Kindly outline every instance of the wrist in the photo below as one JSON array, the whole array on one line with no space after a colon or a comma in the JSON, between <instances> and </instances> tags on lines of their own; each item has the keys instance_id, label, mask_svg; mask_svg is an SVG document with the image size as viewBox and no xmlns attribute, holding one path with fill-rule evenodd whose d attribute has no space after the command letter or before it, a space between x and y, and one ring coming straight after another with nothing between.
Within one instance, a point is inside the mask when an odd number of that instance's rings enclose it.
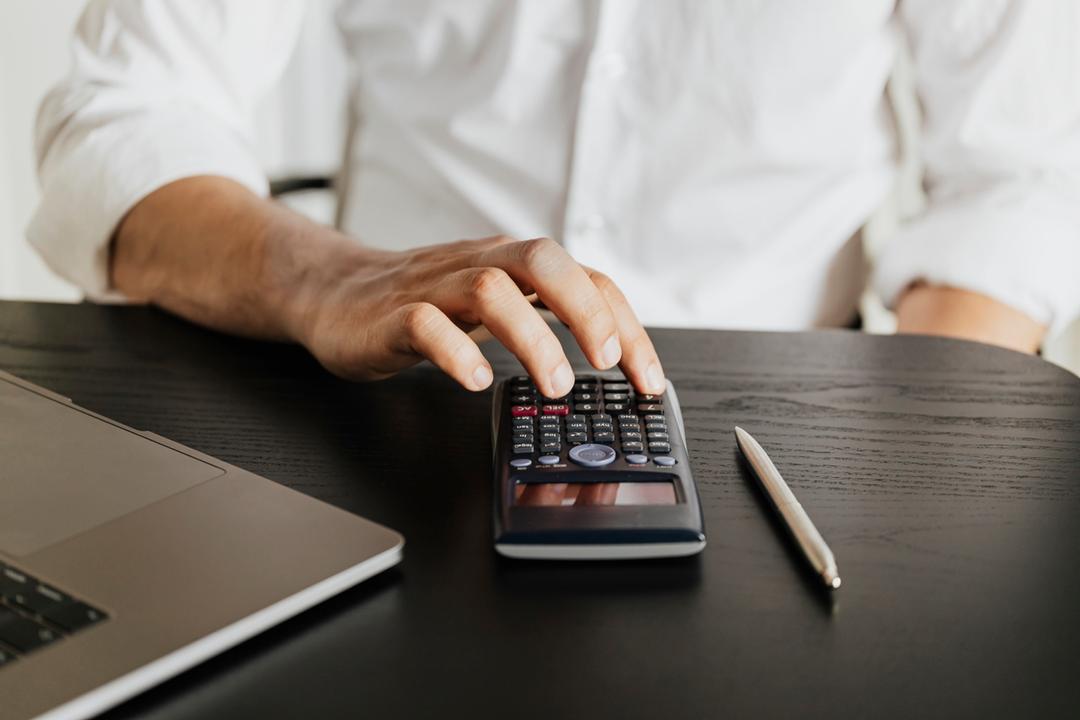
<instances>
[{"instance_id":1,"label":"wrist","mask_svg":"<svg viewBox=\"0 0 1080 720\"><path fill-rule=\"evenodd\" d=\"M268 237L261 284L266 290L266 300L270 307L270 314L280 318L283 337L310 348L312 335L321 310L331 299L334 291L348 281L383 265L388 252L365 247L333 229L305 221L301 227L276 227Z\"/></svg>"},{"instance_id":2,"label":"wrist","mask_svg":"<svg viewBox=\"0 0 1080 720\"><path fill-rule=\"evenodd\" d=\"M917 284L908 288L901 297L897 305L898 332L948 336L992 344L1032 354L1039 348L1046 328L1021 311L982 294L956 288Z\"/></svg>"}]
</instances>

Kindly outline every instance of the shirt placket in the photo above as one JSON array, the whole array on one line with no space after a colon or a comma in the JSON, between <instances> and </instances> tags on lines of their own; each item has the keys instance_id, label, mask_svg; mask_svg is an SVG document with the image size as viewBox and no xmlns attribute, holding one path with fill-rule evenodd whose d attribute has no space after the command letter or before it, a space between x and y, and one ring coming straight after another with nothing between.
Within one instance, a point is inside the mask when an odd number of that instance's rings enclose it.
<instances>
[{"instance_id":1,"label":"shirt placket","mask_svg":"<svg viewBox=\"0 0 1080 720\"><path fill-rule=\"evenodd\" d=\"M617 147L612 129L615 121L614 104L622 83L626 82L629 69L626 54L627 21L632 15L634 3L629 0L599 2L593 41L582 83L576 121L563 226L563 243L572 255L585 265L605 265L605 256L609 255L613 238L617 237L619 221L609 195L605 190L605 178L610 175Z\"/></svg>"}]
</instances>

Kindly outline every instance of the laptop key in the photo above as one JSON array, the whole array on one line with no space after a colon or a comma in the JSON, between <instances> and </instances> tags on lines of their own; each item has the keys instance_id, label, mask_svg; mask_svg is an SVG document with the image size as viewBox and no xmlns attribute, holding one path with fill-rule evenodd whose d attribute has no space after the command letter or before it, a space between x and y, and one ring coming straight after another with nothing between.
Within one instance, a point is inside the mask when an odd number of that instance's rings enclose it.
<instances>
[{"instance_id":1,"label":"laptop key","mask_svg":"<svg viewBox=\"0 0 1080 720\"><path fill-rule=\"evenodd\" d=\"M53 630L43 625L21 616L6 608L0 607L0 642L22 653L26 653L57 640L60 636Z\"/></svg>"},{"instance_id":2,"label":"laptop key","mask_svg":"<svg viewBox=\"0 0 1080 720\"><path fill-rule=\"evenodd\" d=\"M10 597L18 593L27 591L35 582L33 578L10 567L0 565L0 597Z\"/></svg>"},{"instance_id":3,"label":"laptop key","mask_svg":"<svg viewBox=\"0 0 1080 720\"><path fill-rule=\"evenodd\" d=\"M36 582L32 588L12 595L8 599L14 604L32 614L42 614L49 609L70 599L58 590Z\"/></svg>"},{"instance_id":4,"label":"laptop key","mask_svg":"<svg viewBox=\"0 0 1080 720\"><path fill-rule=\"evenodd\" d=\"M59 627L68 633L72 633L82 628L100 621L106 618L104 613L90 606L76 600L71 600L65 603L54 606L41 614L45 620Z\"/></svg>"}]
</instances>

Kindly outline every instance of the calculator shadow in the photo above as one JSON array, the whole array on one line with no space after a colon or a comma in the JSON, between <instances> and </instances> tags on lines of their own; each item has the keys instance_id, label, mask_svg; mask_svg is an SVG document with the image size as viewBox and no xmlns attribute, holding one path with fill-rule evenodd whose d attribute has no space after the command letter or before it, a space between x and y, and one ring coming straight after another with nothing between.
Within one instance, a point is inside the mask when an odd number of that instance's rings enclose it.
<instances>
[{"instance_id":1,"label":"calculator shadow","mask_svg":"<svg viewBox=\"0 0 1080 720\"><path fill-rule=\"evenodd\" d=\"M564 596L568 593L583 594L651 594L659 592L683 591L700 587L702 579L702 563L699 555L689 557L640 560L565 561L557 560L524 561L500 556L496 559L495 576L497 583L510 592L524 591L534 597L543 595Z\"/></svg>"}]
</instances>

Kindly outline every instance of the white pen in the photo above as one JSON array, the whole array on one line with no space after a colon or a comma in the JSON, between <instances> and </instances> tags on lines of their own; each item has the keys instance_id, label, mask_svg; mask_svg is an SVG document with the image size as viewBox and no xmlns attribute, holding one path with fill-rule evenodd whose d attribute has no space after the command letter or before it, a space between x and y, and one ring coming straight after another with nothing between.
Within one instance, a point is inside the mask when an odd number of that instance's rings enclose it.
<instances>
[{"instance_id":1,"label":"white pen","mask_svg":"<svg viewBox=\"0 0 1080 720\"><path fill-rule=\"evenodd\" d=\"M840 588L841 582L834 555L801 505L795 497L766 452L754 438L740 427L736 427L735 432L739 448L752 467L775 508L780 515L808 561L830 589Z\"/></svg>"}]
</instances>

